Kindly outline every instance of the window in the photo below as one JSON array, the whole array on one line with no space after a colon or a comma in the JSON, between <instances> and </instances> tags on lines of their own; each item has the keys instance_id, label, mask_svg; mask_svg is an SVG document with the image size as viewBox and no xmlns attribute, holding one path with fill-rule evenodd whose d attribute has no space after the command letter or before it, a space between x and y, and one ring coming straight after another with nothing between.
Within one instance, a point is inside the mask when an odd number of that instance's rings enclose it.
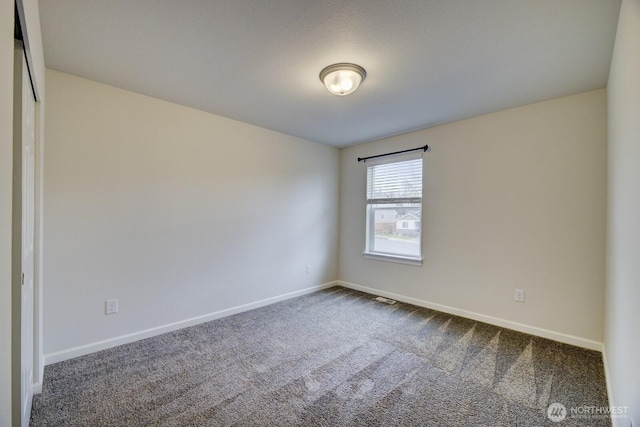
<instances>
[{"instance_id":1,"label":"window","mask_svg":"<svg viewBox=\"0 0 640 427\"><path fill-rule=\"evenodd\" d=\"M421 265L422 168L423 162L422 157L414 158L395 160L367 165L367 225L365 257L380 259L394 260Z\"/></svg>"}]
</instances>

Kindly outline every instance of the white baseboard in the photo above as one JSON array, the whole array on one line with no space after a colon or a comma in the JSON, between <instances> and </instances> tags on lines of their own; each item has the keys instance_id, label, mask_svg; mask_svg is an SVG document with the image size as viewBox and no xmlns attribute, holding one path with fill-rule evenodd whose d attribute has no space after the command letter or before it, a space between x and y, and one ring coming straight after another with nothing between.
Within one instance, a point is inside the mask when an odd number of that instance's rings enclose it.
<instances>
[{"instance_id":1,"label":"white baseboard","mask_svg":"<svg viewBox=\"0 0 640 427\"><path fill-rule=\"evenodd\" d=\"M272 304L281 301L336 286L338 282L329 282L323 284L253 302L180 321L144 330L108 339L44 355L44 364L48 365L103 350L169 332L250 310ZM38 389L42 390L42 384L40 381ZM33 386L36 387L37 383Z\"/></svg>"},{"instance_id":2,"label":"white baseboard","mask_svg":"<svg viewBox=\"0 0 640 427\"><path fill-rule=\"evenodd\" d=\"M609 404L609 407L616 407L612 391L612 388L610 380L610 372L608 366L608 360L606 351L606 347L603 342L602 349L602 353L604 369L606 387ZM611 419L612 427L617 427L620 425L617 418L613 417Z\"/></svg>"},{"instance_id":3,"label":"white baseboard","mask_svg":"<svg viewBox=\"0 0 640 427\"><path fill-rule=\"evenodd\" d=\"M599 342L558 332L519 323L457 308L422 300L415 298L371 288L364 286L338 280L338 284L347 288L385 297L415 305L470 319L521 332L584 348L601 352L603 349L603 344Z\"/></svg>"},{"instance_id":4,"label":"white baseboard","mask_svg":"<svg viewBox=\"0 0 640 427\"><path fill-rule=\"evenodd\" d=\"M44 356L40 355L41 356L37 358L38 367L40 368L36 371L38 372L37 378L34 379L33 388L33 394L40 394L42 391L43 382L44 368Z\"/></svg>"}]
</instances>

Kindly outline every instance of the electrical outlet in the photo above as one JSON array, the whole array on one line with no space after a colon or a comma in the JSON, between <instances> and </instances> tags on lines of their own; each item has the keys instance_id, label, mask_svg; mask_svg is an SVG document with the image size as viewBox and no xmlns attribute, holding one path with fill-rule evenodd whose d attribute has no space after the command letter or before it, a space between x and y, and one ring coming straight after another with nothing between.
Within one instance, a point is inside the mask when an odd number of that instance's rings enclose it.
<instances>
[{"instance_id":1,"label":"electrical outlet","mask_svg":"<svg viewBox=\"0 0 640 427\"><path fill-rule=\"evenodd\" d=\"M105 303L105 314L114 314L118 312L118 301L117 299L113 299L111 300L107 300Z\"/></svg>"},{"instance_id":2,"label":"electrical outlet","mask_svg":"<svg viewBox=\"0 0 640 427\"><path fill-rule=\"evenodd\" d=\"M311 265L306 265L306 273L307 275L311 274Z\"/></svg>"},{"instance_id":3,"label":"electrical outlet","mask_svg":"<svg viewBox=\"0 0 640 427\"><path fill-rule=\"evenodd\" d=\"M521 289L515 289L514 296L514 300L517 302L525 303L525 291Z\"/></svg>"}]
</instances>

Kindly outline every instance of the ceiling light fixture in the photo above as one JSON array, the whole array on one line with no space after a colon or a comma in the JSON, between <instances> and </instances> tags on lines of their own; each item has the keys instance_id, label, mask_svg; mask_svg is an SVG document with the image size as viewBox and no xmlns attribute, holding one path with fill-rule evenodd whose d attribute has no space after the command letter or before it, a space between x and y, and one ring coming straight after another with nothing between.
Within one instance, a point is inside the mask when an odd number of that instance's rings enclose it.
<instances>
[{"instance_id":1,"label":"ceiling light fixture","mask_svg":"<svg viewBox=\"0 0 640 427\"><path fill-rule=\"evenodd\" d=\"M366 77L366 71L359 65L348 63L337 63L324 68L319 75L320 79L331 93L338 96L344 96L353 93L359 86Z\"/></svg>"}]
</instances>

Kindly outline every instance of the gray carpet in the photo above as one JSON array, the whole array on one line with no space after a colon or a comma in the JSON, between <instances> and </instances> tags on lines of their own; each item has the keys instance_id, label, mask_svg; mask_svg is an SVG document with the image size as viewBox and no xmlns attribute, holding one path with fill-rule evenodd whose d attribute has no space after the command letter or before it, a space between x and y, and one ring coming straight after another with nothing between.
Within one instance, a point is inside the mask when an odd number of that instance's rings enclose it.
<instances>
[{"instance_id":1,"label":"gray carpet","mask_svg":"<svg viewBox=\"0 0 640 427\"><path fill-rule=\"evenodd\" d=\"M452 426L610 426L609 418L572 418L568 411L566 420L555 424L546 417L549 403L561 402L569 411L571 407L608 406L601 354L594 352L400 302L391 306L374 300L372 295L336 287L287 301L45 367L43 393L34 397L31 426Z\"/></svg>"}]
</instances>

